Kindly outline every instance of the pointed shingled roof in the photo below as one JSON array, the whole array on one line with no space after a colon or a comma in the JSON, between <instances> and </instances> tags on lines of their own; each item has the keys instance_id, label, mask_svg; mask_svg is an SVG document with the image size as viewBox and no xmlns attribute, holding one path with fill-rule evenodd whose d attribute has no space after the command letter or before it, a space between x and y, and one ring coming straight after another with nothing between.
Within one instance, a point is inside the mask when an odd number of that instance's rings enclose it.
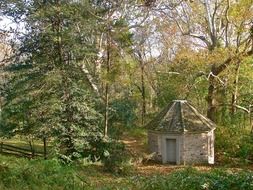
<instances>
[{"instance_id":1,"label":"pointed shingled roof","mask_svg":"<svg viewBox=\"0 0 253 190\"><path fill-rule=\"evenodd\" d=\"M187 132L192 133L198 133L210 131L216 128L216 126L212 121L201 114L190 104L185 100L174 100L173 103L168 106L157 115L146 127L151 130L166 132L177 133L183 133Z\"/></svg>"}]
</instances>

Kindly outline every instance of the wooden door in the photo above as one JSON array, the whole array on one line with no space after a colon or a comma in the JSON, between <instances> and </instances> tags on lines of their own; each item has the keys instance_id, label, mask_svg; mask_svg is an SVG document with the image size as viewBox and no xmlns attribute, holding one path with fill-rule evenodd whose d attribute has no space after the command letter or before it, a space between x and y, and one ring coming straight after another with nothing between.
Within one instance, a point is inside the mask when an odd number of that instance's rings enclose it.
<instances>
[{"instance_id":1,"label":"wooden door","mask_svg":"<svg viewBox=\"0 0 253 190\"><path fill-rule=\"evenodd\" d=\"M176 139L168 139L166 140L167 154L167 161L168 163L172 163L175 164L176 162L176 151L177 153L176 148Z\"/></svg>"}]
</instances>

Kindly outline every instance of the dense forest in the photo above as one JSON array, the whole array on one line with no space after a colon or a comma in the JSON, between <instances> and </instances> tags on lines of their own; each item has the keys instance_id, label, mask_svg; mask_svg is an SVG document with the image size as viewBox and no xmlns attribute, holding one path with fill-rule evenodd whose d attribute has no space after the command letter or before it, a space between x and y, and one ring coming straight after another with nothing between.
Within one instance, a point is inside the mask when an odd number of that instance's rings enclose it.
<instances>
[{"instance_id":1,"label":"dense forest","mask_svg":"<svg viewBox=\"0 0 253 190\"><path fill-rule=\"evenodd\" d=\"M249 189L253 189L253 9L253 0L74 0L0 0L0 165L0 189L181 189ZM147 150L147 124L174 100L186 100L216 125L215 136L215 165L196 165L173 166L169 164L163 165L152 160L152 156ZM31 154L23 154L24 149L31 150ZM14 147L19 148L17 154L13 155Z\"/></svg>"}]
</instances>

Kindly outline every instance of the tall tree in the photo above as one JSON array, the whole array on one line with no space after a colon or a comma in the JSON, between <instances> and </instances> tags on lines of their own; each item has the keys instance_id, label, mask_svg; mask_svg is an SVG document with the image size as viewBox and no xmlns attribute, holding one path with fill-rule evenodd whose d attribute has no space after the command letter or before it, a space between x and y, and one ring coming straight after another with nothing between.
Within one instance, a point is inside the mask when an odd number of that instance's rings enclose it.
<instances>
[{"instance_id":1,"label":"tall tree","mask_svg":"<svg viewBox=\"0 0 253 190\"><path fill-rule=\"evenodd\" d=\"M176 24L182 36L188 37L192 42L192 44L198 44L198 46L193 45L193 48L201 49L206 48L209 52L210 58L219 51L223 51L225 59L220 59L219 61L213 62L208 73L209 86L206 100L208 105L207 112L207 116L214 121L216 120L216 114L219 103L216 98L219 80L217 80L222 73L231 65L239 59L241 62L241 57L252 55L251 48L251 42L250 31L252 16L252 0L240 1L234 1L230 0L224 1L217 0L213 1L208 0L200 1L179 1L170 2L166 1L159 1L158 5L155 9L169 22ZM231 104L234 110L236 102L237 87L235 89ZM235 16L236 10L243 10L239 15ZM239 68L238 66L235 72L238 72Z\"/></svg>"},{"instance_id":2,"label":"tall tree","mask_svg":"<svg viewBox=\"0 0 253 190\"><path fill-rule=\"evenodd\" d=\"M91 148L91 142L101 139L101 132L99 125L101 119L100 115L95 109L95 101L92 87L88 77L82 68L83 60L95 59L97 54L95 41L92 35L95 31L93 25L96 21L96 13L91 2L85 1L75 1L58 0L54 1L19 1L15 2L5 1L2 11L6 16L12 17L15 22L22 22L25 26L25 32L18 37L19 41L16 43L20 46L16 49L16 55L12 65L7 68L12 76L6 89L6 102L4 106L2 128L8 132L14 134L18 133L29 134L39 137L53 137L61 148L59 152L67 158L71 158L82 155L84 150Z\"/></svg>"}]
</instances>

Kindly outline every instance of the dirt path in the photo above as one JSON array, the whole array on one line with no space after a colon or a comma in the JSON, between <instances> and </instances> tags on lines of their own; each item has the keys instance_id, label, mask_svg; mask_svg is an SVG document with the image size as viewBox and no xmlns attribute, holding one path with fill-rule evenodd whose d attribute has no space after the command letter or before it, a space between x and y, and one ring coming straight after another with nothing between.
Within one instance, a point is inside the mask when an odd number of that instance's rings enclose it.
<instances>
[{"instance_id":1,"label":"dirt path","mask_svg":"<svg viewBox=\"0 0 253 190\"><path fill-rule=\"evenodd\" d=\"M126 145L126 149L130 152L131 156L133 156L135 158L141 157L145 156L146 152L147 152L144 141L142 137L134 137L124 136L122 140L122 142Z\"/></svg>"}]
</instances>

